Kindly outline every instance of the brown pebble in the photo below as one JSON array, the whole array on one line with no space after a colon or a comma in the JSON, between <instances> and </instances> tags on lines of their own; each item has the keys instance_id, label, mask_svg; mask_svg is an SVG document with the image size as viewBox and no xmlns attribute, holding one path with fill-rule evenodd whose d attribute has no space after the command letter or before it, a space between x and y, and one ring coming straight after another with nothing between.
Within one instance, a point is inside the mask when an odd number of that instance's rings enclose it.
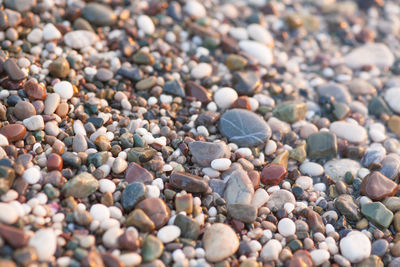
<instances>
[{"instance_id":1,"label":"brown pebble","mask_svg":"<svg viewBox=\"0 0 400 267\"><path fill-rule=\"evenodd\" d=\"M125 178L128 183L138 182L147 183L151 183L153 180L153 176L149 171L142 167L138 164L134 162L131 162L127 168Z\"/></svg>"},{"instance_id":2,"label":"brown pebble","mask_svg":"<svg viewBox=\"0 0 400 267\"><path fill-rule=\"evenodd\" d=\"M197 83L192 81L188 81L186 84L185 89L187 95L195 98L199 101L204 104L206 104L210 102L212 98L211 97L211 93L205 88Z\"/></svg>"},{"instance_id":3,"label":"brown pebble","mask_svg":"<svg viewBox=\"0 0 400 267\"><path fill-rule=\"evenodd\" d=\"M307 250L297 250L294 254L292 259L290 262L289 267L309 267L313 266L312 258L310 254Z\"/></svg>"},{"instance_id":4,"label":"brown pebble","mask_svg":"<svg viewBox=\"0 0 400 267\"><path fill-rule=\"evenodd\" d=\"M28 81L24 84L24 88L26 92L26 93L30 98L39 100L43 100L46 98L47 94L46 89L43 85L31 80L32 81Z\"/></svg>"},{"instance_id":5,"label":"brown pebble","mask_svg":"<svg viewBox=\"0 0 400 267\"><path fill-rule=\"evenodd\" d=\"M279 184L284 178L286 176L287 172L284 166L276 164L271 164L263 168L261 175L261 182L266 185L279 185Z\"/></svg>"},{"instance_id":6,"label":"brown pebble","mask_svg":"<svg viewBox=\"0 0 400 267\"><path fill-rule=\"evenodd\" d=\"M62 118L66 116L67 115L69 111L69 107L67 103L60 103L57 108L56 110L56 114Z\"/></svg>"},{"instance_id":7,"label":"brown pebble","mask_svg":"<svg viewBox=\"0 0 400 267\"><path fill-rule=\"evenodd\" d=\"M387 197L393 196L397 193L398 189L398 184L388 178L381 173L376 171L375 171L365 176L361 184L360 190L361 194L365 195L374 200L381 200Z\"/></svg>"},{"instance_id":8,"label":"brown pebble","mask_svg":"<svg viewBox=\"0 0 400 267\"><path fill-rule=\"evenodd\" d=\"M168 221L170 216L170 210L166 204L162 199L158 198L147 198L137 204L136 208L141 209L145 212L150 219L154 222L156 229L158 229L165 225Z\"/></svg>"},{"instance_id":9,"label":"brown pebble","mask_svg":"<svg viewBox=\"0 0 400 267\"><path fill-rule=\"evenodd\" d=\"M7 125L0 129L0 134L2 134L7 137L8 141L11 142L19 141L19 140L23 139L26 133L26 129L24 125L20 124L9 124L11 125Z\"/></svg>"},{"instance_id":10,"label":"brown pebble","mask_svg":"<svg viewBox=\"0 0 400 267\"><path fill-rule=\"evenodd\" d=\"M50 154L47 160L47 167L48 171L52 171L56 170L61 171L63 167L63 161L61 156L55 153L51 153L53 154Z\"/></svg>"},{"instance_id":11,"label":"brown pebble","mask_svg":"<svg viewBox=\"0 0 400 267\"><path fill-rule=\"evenodd\" d=\"M27 235L21 230L17 228L3 224L0 224L0 236L9 244L13 247L18 248L26 246L29 240L29 236Z\"/></svg>"},{"instance_id":12,"label":"brown pebble","mask_svg":"<svg viewBox=\"0 0 400 267\"><path fill-rule=\"evenodd\" d=\"M250 102L248 96L241 96L233 103L233 107L236 108L245 109L250 110L251 109Z\"/></svg>"}]
</instances>

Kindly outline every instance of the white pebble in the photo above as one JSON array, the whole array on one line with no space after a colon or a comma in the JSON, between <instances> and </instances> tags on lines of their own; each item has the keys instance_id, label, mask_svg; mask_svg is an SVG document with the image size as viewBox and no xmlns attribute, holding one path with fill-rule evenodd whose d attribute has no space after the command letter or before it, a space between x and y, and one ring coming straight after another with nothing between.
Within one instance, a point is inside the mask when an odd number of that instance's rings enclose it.
<instances>
[{"instance_id":1,"label":"white pebble","mask_svg":"<svg viewBox=\"0 0 400 267\"><path fill-rule=\"evenodd\" d=\"M157 238L161 240L164 243L169 243L173 241L179 237L181 233L181 232L180 228L174 225L168 225L166 226L165 226L160 229L159 230L157 234Z\"/></svg>"},{"instance_id":2,"label":"white pebble","mask_svg":"<svg viewBox=\"0 0 400 267\"><path fill-rule=\"evenodd\" d=\"M1 203L0 201L0 222L8 224L12 224L16 222L18 219L18 213L14 207L13 205L6 203Z\"/></svg>"},{"instance_id":3,"label":"white pebble","mask_svg":"<svg viewBox=\"0 0 400 267\"><path fill-rule=\"evenodd\" d=\"M116 186L115 183L108 179L100 179L99 182L99 190L103 193L108 192L112 193L116 190Z\"/></svg>"},{"instance_id":4,"label":"white pebble","mask_svg":"<svg viewBox=\"0 0 400 267\"><path fill-rule=\"evenodd\" d=\"M30 184L36 184L40 179L42 175L41 174L40 170L36 167L33 167L26 169L23 174L22 177L24 179Z\"/></svg>"},{"instance_id":5,"label":"white pebble","mask_svg":"<svg viewBox=\"0 0 400 267\"><path fill-rule=\"evenodd\" d=\"M219 159L214 159L211 163L211 167L216 170L220 171L224 171L228 169L231 165L231 160L226 158L221 158Z\"/></svg>"},{"instance_id":6,"label":"white pebble","mask_svg":"<svg viewBox=\"0 0 400 267\"><path fill-rule=\"evenodd\" d=\"M106 206L102 204L95 204L91 206L90 211L91 216L92 214L93 220L101 221L110 218L110 212L107 206Z\"/></svg>"},{"instance_id":7,"label":"white pebble","mask_svg":"<svg viewBox=\"0 0 400 267\"><path fill-rule=\"evenodd\" d=\"M323 174L324 173L324 169L320 164L312 162L305 162L301 164L300 169L301 173L312 176L319 176Z\"/></svg>"},{"instance_id":8,"label":"white pebble","mask_svg":"<svg viewBox=\"0 0 400 267\"><path fill-rule=\"evenodd\" d=\"M73 87L71 83L67 81L63 81L56 83L54 86L54 92L60 95L60 97L64 99L68 99L72 98L73 94Z\"/></svg>"},{"instance_id":9,"label":"white pebble","mask_svg":"<svg viewBox=\"0 0 400 267\"><path fill-rule=\"evenodd\" d=\"M278 229L279 233L286 237L290 236L295 234L296 228L295 224L291 219L287 218L284 218L280 220L278 224Z\"/></svg>"},{"instance_id":10,"label":"white pebble","mask_svg":"<svg viewBox=\"0 0 400 267\"><path fill-rule=\"evenodd\" d=\"M224 87L217 90L214 95L214 100L216 104L217 104L219 108L224 109L228 108L238 99L238 95L237 92L233 89L228 87Z\"/></svg>"},{"instance_id":11,"label":"white pebble","mask_svg":"<svg viewBox=\"0 0 400 267\"><path fill-rule=\"evenodd\" d=\"M137 24L139 28L140 29L146 34L150 35L154 33L155 31L155 27L153 22L150 17L149 17L146 15L140 15L137 20Z\"/></svg>"},{"instance_id":12,"label":"white pebble","mask_svg":"<svg viewBox=\"0 0 400 267\"><path fill-rule=\"evenodd\" d=\"M311 254L310 252L314 265L316 266L320 265L325 262L329 260L330 256L330 254L327 250L323 249L317 249L312 251L311 250Z\"/></svg>"}]
</instances>

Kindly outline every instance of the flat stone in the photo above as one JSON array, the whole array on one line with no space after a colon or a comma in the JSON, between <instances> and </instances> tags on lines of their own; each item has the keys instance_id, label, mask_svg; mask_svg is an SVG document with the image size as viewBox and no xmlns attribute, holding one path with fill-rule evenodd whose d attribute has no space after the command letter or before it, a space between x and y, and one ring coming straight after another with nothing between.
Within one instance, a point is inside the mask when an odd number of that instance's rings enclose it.
<instances>
[{"instance_id":1,"label":"flat stone","mask_svg":"<svg viewBox=\"0 0 400 267\"><path fill-rule=\"evenodd\" d=\"M144 65L154 65L154 57L149 53L141 50L136 53L135 53L133 57L133 61L137 64Z\"/></svg>"},{"instance_id":2,"label":"flat stone","mask_svg":"<svg viewBox=\"0 0 400 267\"><path fill-rule=\"evenodd\" d=\"M145 199L145 196L147 191L147 187L142 183L136 182L134 182L127 185L122 194L122 198L121 203L124 209L128 211L130 211L134 208L136 204Z\"/></svg>"},{"instance_id":3,"label":"flat stone","mask_svg":"<svg viewBox=\"0 0 400 267\"><path fill-rule=\"evenodd\" d=\"M257 217L257 211L256 207L252 206L253 205L236 203L234 204L229 204L227 207L228 215L234 219L241 221L245 223L251 223L255 221Z\"/></svg>"},{"instance_id":4,"label":"flat stone","mask_svg":"<svg viewBox=\"0 0 400 267\"><path fill-rule=\"evenodd\" d=\"M377 267L384 267L384 263L383 263L381 258L375 255L370 255L370 256L357 264L356 267L368 267L372 266ZM392 263L394 262L393 260Z\"/></svg>"},{"instance_id":5,"label":"flat stone","mask_svg":"<svg viewBox=\"0 0 400 267\"><path fill-rule=\"evenodd\" d=\"M335 206L340 212L342 214L349 220L352 221L357 221L361 220L362 216L361 216L359 207L357 205L354 201L353 197L351 195L343 194L336 199L335 200Z\"/></svg>"},{"instance_id":6,"label":"flat stone","mask_svg":"<svg viewBox=\"0 0 400 267\"><path fill-rule=\"evenodd\" d=\"M47 94L46 89L43 85L31 80L28 80L24 85L24 89L29 98L36 100L43 100L46 98Z\"/></svg>"},{"instance_id":7,"label":"flat stone","mask_svg":"<svg viewBox=\"0 0 400 267\"><path fill-rule=\"evenodd\" d=\"M385 44L381 43L368 43L360 47L355 48L348 54L344 56L344 63L349 67L354 69L358 69L369 65L375 66L382 69L387 67L391 67L396 59L390 50Z\"/></svg>"},{"instance_id":8,"label":"flat stone","mask_svg":"<svg viewBox=\"0 0 400 267\"><path fill-rule=\"evenodd\" d=\"M122 235L118 237L118 243L120 247L127 250L134 251L140 246L140 241L139 236L136 230L126 230Z\"/></svg>"},{"instance_id":9,"label":"flat stone","mask_svg":"<svg viewBox=\"0 0 400 267\"><path fill-rule=\"evenodd\" d=\"M388 127L390 130L391 131L399 137L400 137L400 116L394 115L393 116L392 115L388 121Z\"/></svg>"},{"instance_id":10,"label":"flat stone","mask_svg":"<svg viewBox=\"0 0 400 267\"><path fill-rule=\"evenodd\" d=\"M271 164L269 165L264 167L261 173L261 182L265 185L279 185L279 184L285 177L287 173L287 171L284 166L276 164Z\"/></svg>"},{"instance_id":11,"label":"flat stone","mask_svg":"<svg viewBox=\"0 0 400 267\"><path fill-rule=\"evenodd\" d=\"M76 198L83 198L87 197L92 194L97 190L99 186L98 182L92 174L86 172L82 172L70 180L62 187L62 191L65 196L72 196Z\"/></svg>"},{"instance_id":12,"label":"flat stone","mask_svg":"<svg viewBox=\"0 0 400 267\"><path fill-rule=\"evenodd\" d=\"M47 95L44 105L45 105L44 110L44 114L48 115L53 114L56 110L59 104L61 99L59 95L60 94L54 93ZM36 112L35 113L36 115Z\"/></svg>"},{"instance_id":13,"label":"flat stone","mask_svg":"<svg viewBox=\"0 0 400 267\"><path fill-rule=\"evenodd\" d=\"M38 260L41 261L50 261L52 257L56 251L57 242L56 240L57 236L52 228L46 228L38 230L30 239L29 242L29 246L33 247L36 249L38 256Z\"/></svg>"},{"instance_id":14,"label":"flat stone","mask_svg":"<svg viewBox=\"0 0 400 267\"><path fill-rule=\"evenodd\" d=\"M193 97L197 100L201 102L203 104L208 104L212 99L212 94L205 88L199 84L193 81L187 81L185 85L185 91L187 96L189 96Z\"/></svg>"},{"instance_id":15,"label":"flat stone","mask_svg":"<svg viewBox=\"0 0 400 267\"><path fill-rule=\"evenodd\" d=\"M336 181L345 177L346 172L351 172L354 177L358 176L357 175L358 170L360 169L360 165L357 161L349 159L332 159L324 164L325 175L326 174L328 175Z\"/></svg>"},{"instance_id":16,"label":"flat stone","mask_svg":"<svg viewBox=\"0 0 400 267\"><path fill-rule=\"evenodd\" d=\"M217 262L222 260L234 254L238 250L239 246L239 241L235 233L232 228L225 224L219 223L215 223L210 226L205 232L202 239L205 252L205 256L208 261L213 262Z\"/></svg>"},{"instance_id":17,"label":"flat stone","mask_svg":"<svg viewBox=\"0 0 400 267\"><path fill-rule=\"evenodd\" d=\"M348 90L344 85L336 83L328 83L328 84L318 87L318 93L320 98L322 97L326 97L328 98L333 97L336 102L341 102L349 104L352 100L352 97Z\"/></svg>"},{"instance_id":18,"label":"flat stone","mask_svg":"<svg viewBox=\"0 0 400 267\"><path fill-rule=\"evenodd\" d=\"M70 71L70 65L67 59L66 59L62 57L58 57L57 59L52 62L49 66L49 70L52 75L59 78L63 78L67 77Z\"/></svg>"},{"instance_id":19,"label":"flat stone","mask_svg":"<svg viewBox=\"0 0 400 267\"><path fill-rule=\"evenodd\" d=\"M24 125L20 124L10 124L0 128L0 134L4 135L8 140L10 142L14 142L23 139L26 133L26 129Z\"/></svg>"},{"instance_id":20,"label":"flat stone","mask_svg":"<svg viewBox=\"0 0 400 267\"><path fill-rule=\"evenodd\" d=\"M244 170L238 169L233 172L229 177L225 190L224 194L224 198L227 204L233 204L237 203L246 204L250 204L253 198L254 194L254 190L253 185L247 174Z\"/></svg>"},{"instance_id":21,"label":"flat stone","mask_svg":"<svg viewBox=\"0 0 400 267\"><path fill-rule=\"evenodd\" d=\"M164 84L163 89L163 93L170 94L176 96L178 96L184 98L186 97L185 91L182 84L179 80L171 80L173 81L168 81Z\"/></svg>"},{"instance_id":22,"label":"flat stone","mask_svg":"<svg viewBox=\"0 0 400 267\"><path fill-rule=\"evenodd\" d=\"M192 161L196 163L201 166L205 167L210 166L212 160L220 158L230 158L231 155L229 147L223 142L211 142L197 141L189 143L189 149L192 155Z\"/></svg>"},{"instance_id":23,"label":"flat stone","mask_svg":"<svg viewBox=\"0 0 400 267\"><path fill-rule=\"evenodd\" d=\"M300 249L302 250L298 250L294 253L289 265L289 267L309 267L313 266L312 258L311 257L310 253L306 250Z\"/></svg>"},{"instance_id":24,"label":"flat stone","mask_svg":"<svg viewBox=\"0 0 400 267\"><path fill-rule=\"evenodd\" d=\"M15 10L21 13L30 10L35 4L36 6L36 0L6 0L4 2L7 7Z\"/></svg>"},{"instance_id":25,"label":"flat stone","mask_svg":"<svg viewBox=\"0 0 400 267\"><path fill-rule=\"evenodd\" d=\"M294 123L305 118L307 111L307 106L305 103L296 101L287 101L278 104L274 111L274 116L283 121L290 123Z\"/></svg>"},{"instance_id":26,"label":"flat stone","mask_svg":"<svg viewBox=\"0 0 400 267\"><path fill-rule=\"evenodd\" d=\"M81 158L77 155L71 152L66 152L62 154L63 163L64 165L69 167L78 168L81 166L82 162Z\"/></svg>"},{"instance_id":27,"label":"flat stone","mask_svg":"<svg viewBox=\"0 0 400 267\"><path fill-rule=\"evenodd\" d=\"M382 113L383 114L391 114L391 111L384 100L380 97L376 96L371 99L368 104L368 113L375 116L380 117Z\"/></svg>"},{"instance_id":28,"label":"flat stone","mask_svg":"<svg viewBox=\"0 0 400 267\"><path fill-rule=\"evenodd\" d=\"M234 71L243 69L247 64L247 59L239 55L233 54L231 54L227 56L225 63L229 70Z\"/></svg>"},{"instance_id":29,"label":"flat stone","mask_svg":"<svg viewBox=\"0 0 400 267\"><path fill-rule=\"evenodd\" d=\"M386 151L382 146L377 146L379 147L368 148L365 153L361 160L361 164L366 167L368 168L372 164L380 163L383 159L385 157Z\"/></svg>"},{"instance_id":30,"label":"flat stone","mask_svg":"<svg viewBox=\"0 0 400 267\"><path fill-rule=\"evenodd\" d=\"M147 78L146 78L139 81L135 86L136 86L136 90L142 91L145 90L152 88L156 83L157 82L156 77L152 76Z\"/></svg>"},{"instance_id":31,"label":"flat stone","mask_svg":"<svg viewBox=\"0 0 400 267\"><path fill-rule=\"evenodd\" d=\"M133 226L140 230L142 232L150 232L154 230L155 228L155 224L143 210L137 208L137 209L134 210L127 216L126 221L126 225L129 226Z\"/></svg>"},{"instance_id":32,"label":"flat stone","mask_svg":"<svg viewBox=\"0 0 400 267\"><path fill-rule=\"evenodd\" d=\"M170 216L170 210L167 206L164 201L158 198L147 198L140 202L136 205L136 208L141 209L145 212L148 217L154 222L156 229L158 229L165 225L168 221Z\"/></svg>"},{"instance_id":33,"label":"flat stone","mask_svg":"<svg viewBox=\"0 0 400 267\"><path fill-rule=\"evenodd\" d=\"M19 101L15 106L13 110L13 112L16 118L20 120L23 120L32 116L36 115L36 110L35 108L30 102L26 101Z\"/></svg>"},{"instance_id":34,"label":"flat stone","mask_svg":"<svg viewBox=\"0 0 400 267\"><path fill-rule=\"evenodd\" d=\"M85 19L97 26L111 26L115 24L117 19L117 17L114 13L112 9L105 5L104 5L97 3L89 3L85 5L85 6L82 10L82 14Z\"/></svg>"},{"instance_id":35,"label":"flat stone","mask_svg":"<svg viewBox=\"0 0 400 267\"><path fill-rule=\"evenodd\" d=\"M27 76L27 74L22 71L15 61L11 59L7 59L3 64L3 68L11 80L15 81L19 81L25 79Z\"/></svg>"},{"instance_id":36,"label":"flat stone","mask_svg":"<svg viewBox=\"0 0 400 267\"><path fill-rule=\"evenodd\" d=\"M142 248L142 258L144 262L150 262L160 257L163 252L164 248L164 247L163 243L159 239L152 235L148 235L144 240L144 242Z\"/></svg>"},{"instance_id":37,"label":"flat stone","mask_svg":"<svg viewBox=\"0 0 400 267\"><path fill-rule=\"evenodd\" d=\"M274 63L274 60L272 52L270 48L261 43L254 41L248 40L244 40L239 42L239 45L240 49L244 51L250 55L258 60L260 64L266 67L267 67Z\"/></svg>"},{"instance_id":38,"label":"flat stone","mask_svg":"<svg viewBox=\"0 0 400 267\"><path fill-rule=\"evenodd\" d=\"M399 197L393 196L395 197L389 197L385 198L382 202L387 208L393 212L396 212L400 210L400 197Z\"/></svg>"},{"instance_id":39,"label":"flat stone","mask_svg":"<svg viewBox=\"0 0 400 267\"><path fill-rule=\"evenodd\" d=\"M365 128L357 124L347 122L343 121L334 121L330 126L330 130L335 133L337 137L342 138L350 142L358 144L363 143L366 141L368 136Z\"/></svg>"},{"instance_id":40,"label":"flat stone","mask_svg":"<svg viewBox=\"0 0 400 267\"><path fill-rule=\"evenodd\" d=\"M128 166L127 170L126 171L125 178L128 183L138 182L145 183L151 183L154 179L152 174L149 171L142 167L138 164L134 162L131 162Z\"/></svg>"},{"instance_id":41,"label":"flat stone","mask_svg":"<svg viewBox=\"0 0 400 267\"><path fill-rule=\"evenodd\" d=\"M393 213L388 209L380 202L374 202L370 203L367 203L362 205L361 209L361 213L370 221L376 225L383 228L388 228L390 225L393 219Z\"/></svg>"},{"instance_id":42,"label":"flat stone","mask_svg":"<svg viewBox=\"0 0 400 267\"><path fill-rule=\"evenodd\" d=\"M372 248L371 253L373 255L377 255L378 257L382 257L385 255L389 248L389 243L387 240L383 239L377 239L379 240L375 240L372 244Z\"/></svg>"},{"instance_id":43,"label":"flat stone","mask_svg":"<svg viewBox=\"0 0 400 267\"><path fill-rule=\"evenodd\" d=\"M107 151L101 151L103 152L99 152L90 154L89 155L87 158L87 162L90 164L92 164L97 168L106 163L109 157L109 155Z\"/></svg>"},{"instance_id":44,"label":"flat stone","mask_svg":"<svg viewBox=\"0 0 400 267\"><path fill-rule=\"evenodd\" d=\"M375 94L376 92L376 88L373 86L367 81L363 79L357 78L355 78L347 83L348 89L349 87L350 92L356 95L366 95Z\"/></svg>"},{"instance_id":45,"label":"flat stone","mask_svg":"<svg viewBox=\"0 0 400 267\"><path fill-rule=\"evenodd\" d=\"M50 171L55 171L53 170L61 171L63 167L63 161L61 156L55 153L52 153L48 156L47 161L47 170Z\"/></svg>"},{"instance_id":46,"label":"flat stone","mask_svg":"<svg viewBox=\"0 0 400 267\"><path fill-rule=\"evenodd\" d=\"M27 245L30 237L26 234L22 230L12 226L5 225L0 223L0 235L3 240L4 240L14 248L19 248L23 247Z\"/></svg>"},{"instance_id":47,"label":"flat stone","mask_svg":"<svg viewBox=\"0 0 400 267\"><path fill-rule=\"evenodd\" d=\"M267 123L260 117L253 112L241 109L233 109L224 113L220 119L219 124L219 128L222 134L226 137L232 142L244 147L254 146L263 143L270 138L271 134L271 130Z\"/></svg>"},{"instance_id":48,"label":"flat stone","mask_svg":"<svg viewBox=\"0 0 400 267\"><path fill-rule=\"evenodd\" d=\"M200 177L189 173L181 172L174 172L170 177L169 181L171 185L177 188L193 193L206 193L209 187L206 181Z\"/></svg>"},{"instance_id":49,"label":"flat stone","mask_svg":"<svg viewBox=\"0 0 400 267\"><path fill-rule=\"evenodd\" d=\"M397 193L398 189L398 184L386 177L382 173L375 171L365 176L361 184L360 193L367 196L373 200L381 200L387 197L393 196Z\"/></svg>"},{"instance_id":50,"label":"flat stone","mask_svg":"<svg viewBox=\"0 0 400 267\"><path fill-rule=\"evenodd\" d=\"M152 158L157 152L155 149L150 148L138 147L133 147L135 148L131 148L128 152L128 155L127 160L130 162L140 163L144 163L150 161Z\"/></svg>"}]
</instances>

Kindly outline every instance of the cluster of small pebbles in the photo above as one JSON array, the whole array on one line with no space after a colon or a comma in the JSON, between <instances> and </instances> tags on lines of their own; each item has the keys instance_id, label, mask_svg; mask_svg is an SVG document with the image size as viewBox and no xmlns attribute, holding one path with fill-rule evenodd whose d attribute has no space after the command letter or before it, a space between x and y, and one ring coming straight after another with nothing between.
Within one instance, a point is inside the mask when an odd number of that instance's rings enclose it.
<instances>
[{"instance_id":1,"label":"cluster of small pebbles","mask_svg":"<svg viewBox=\"0 0 400 267\"><path fill-rule=\"evenodd\" d=\"M87 267L174 266L178 267L339 266L343 267L400 266L400 195L398 187L400 168L400 7L397 0L239 0L234 1L212 0L101 0L0 0L0 267L45 267L58 266Z\"/></svg>"}]
</instances>

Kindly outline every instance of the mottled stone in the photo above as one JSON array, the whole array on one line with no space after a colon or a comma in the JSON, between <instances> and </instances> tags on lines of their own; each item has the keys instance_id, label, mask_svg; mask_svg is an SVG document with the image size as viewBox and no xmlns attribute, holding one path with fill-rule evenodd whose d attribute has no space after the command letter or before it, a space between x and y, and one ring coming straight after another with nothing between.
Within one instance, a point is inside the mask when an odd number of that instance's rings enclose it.
<instances>
[{"instance_id":1,"label":"mottled stone","mask_svg":"<svg viewBox=\"0 0 400 267\"><path fill-rule=\"evenodd\" d=\"M265 185L279 185L279 184L285 177L287 173L287 171L284 166L276 164L271 164L269 165L264 167L261 173L261 182Z\"/></svg>"},{"instance_id":2,"label":"mottled stone","mask_svg":"<svg viewBox=\"0 0 400 267\"><path fill-rule=\"evenodd\" d=\"M131 162L128 167L126 171L125 178L128 183L138 182L145 183L151 183L153 180L153 176L149 171L142 167L138 164L134 162Z\"/></svg>"},{"instance_id":3,"label":"mottled stone","mask_svg":"<svg viewBox=\"0 0 400 267\"><path fill-rule=\"evenodd\" d=\"M167 223L170 216L170 210L167 206L164 201L158 198L148 198L136 204L136 208L141 209L145 212L150 219L154 222L156 228L158 229L165 225Z\"/></svg>"},{"instance_id":4,"label":"mottled stone","mask_svg":"<svg viewBox=\"0 0 400 267\"><path fill-rule=\"evenodd\" d=\"M171 185L177 188L182 189L188 192L195 193L205 193L208 189L209 187L206 181L200 177L189 173L179 172L174 172L170 177L169 181L170 181Z\"/></svg>"},{"instance_id":5,"label":"mottled stone","mask_svg":"<svg viewBox=\"0 0 400 267\"><path fill-rule=\"evenodd\" d=\"M225 190L224 194L224 198L227 204L241 203L244 204L250 204L253 198L254 194L254 190L253 185L247 174L244 170L238 169L233 172L229 177Z\"/></svg>"},{"instance_id":6,"label":"mottled stone","mask_svg":"<svg viewBox=\"0 0 400 267\"><path fill-rule=\"evenodd\" d=\"M365 195L374 200L381 200L387 197L393 196L397 193L398 189L398 184L389 179L379 172L375 171L366 176L363 180L361 185L360 192Z\"/></svg>"}]
</instances>

